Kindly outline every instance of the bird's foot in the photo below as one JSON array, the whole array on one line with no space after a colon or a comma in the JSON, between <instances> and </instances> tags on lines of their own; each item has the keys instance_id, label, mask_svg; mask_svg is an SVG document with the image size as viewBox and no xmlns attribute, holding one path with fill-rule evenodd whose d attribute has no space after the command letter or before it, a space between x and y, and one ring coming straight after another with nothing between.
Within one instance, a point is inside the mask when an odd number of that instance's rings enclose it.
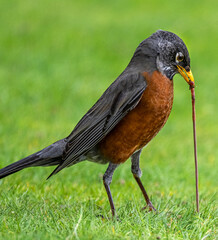
<instances>
[{"instance_id":1,"label":"bird's foot","mask_svg":"<svg viewBox=\"0 0 218 240\"><path fill-rule=\"evenodd\" d=\"M146 210L148 210L150 212L151 211L155 211L156 212L157 211L151 202L149 202L146 206L141 209L141 211Z\"/></svg>"},{"instance_id":2,"label":"bird's foot","mask_svg":"<svg viewBox=\"0 0 218 240\"><path fill-rule=\"evenodd\" d=\"M99 214L100 215L96 215L96 217L101 218L102 221L112 221L110 220L115 221L121 222L120 221L120 220L118 216L107 217L109 216L104 217L103 215Z\"/></svg>"}]
</instances>

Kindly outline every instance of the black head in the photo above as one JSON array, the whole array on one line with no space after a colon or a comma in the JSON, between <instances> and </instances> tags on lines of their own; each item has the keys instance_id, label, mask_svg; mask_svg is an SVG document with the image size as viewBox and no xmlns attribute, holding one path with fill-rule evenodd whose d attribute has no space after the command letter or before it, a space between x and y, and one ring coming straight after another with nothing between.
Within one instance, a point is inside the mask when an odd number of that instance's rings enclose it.
<instances>
[{"instance_id":1,"label":"black head","mask_svg":"<svg viewBox=\"0 0 218 240\"><path fill-rule=\"evenodd\" d=\"M159 30L151 36L151 39L154 39L155 43L157 47L157 57L156 61L157 65L157 69L165 75L170 79L172 79L175 74L178 73L178 69L177 65L181 66L188 71L189 69L190 71L190 59L188 51L186 46L181 38L180 38L175 34L170 32L164 31Z\"/></svg>"},{"instance_id":2,"label":"black head","mask_svg":"<svg viewBox=\"0 0 218 240\"><path fill-rule=\"evenodd\" d=\"M185 79L189 83L194 81L190 68L190 59L188 51L186 46L182 39L175 34L171 32L159 30L153 34L148 38L143 41L136 50L136 51L133 57L135 63L137 62L144 65L147 71L151 72L155 70L159 71L167 77L172 80L174 75L179 72Z\"/></svg>"}]
</instances>

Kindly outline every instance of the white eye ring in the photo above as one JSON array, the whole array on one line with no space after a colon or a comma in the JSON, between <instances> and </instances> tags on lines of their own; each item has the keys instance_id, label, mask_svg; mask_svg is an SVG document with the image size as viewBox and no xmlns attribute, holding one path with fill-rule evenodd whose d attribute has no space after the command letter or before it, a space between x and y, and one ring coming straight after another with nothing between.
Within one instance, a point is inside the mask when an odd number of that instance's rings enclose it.
<instances>
[{"instance_id":1,"label":"white eye ring","mask_svg":"<svg viewBox=\"0 0 218 240\"><path fill-rule=\"evenodd\" d=\"M182 52L178 52L176 55L176 63L182 62L184 58L184 56Z\"/></svg>"}]
</instances>

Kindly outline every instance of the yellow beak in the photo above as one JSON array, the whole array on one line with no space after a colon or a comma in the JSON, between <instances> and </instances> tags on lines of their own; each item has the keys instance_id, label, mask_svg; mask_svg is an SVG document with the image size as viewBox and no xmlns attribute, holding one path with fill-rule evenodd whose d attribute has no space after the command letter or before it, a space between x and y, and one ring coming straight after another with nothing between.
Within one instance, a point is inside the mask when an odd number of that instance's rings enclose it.
<instances>
[{"instance_id":1,"label":"yellow beak","mask_svg":"<svg viewBox=\"0 0 218 240\"><path fill-rule=\"evenodd\" d=\"M186 81L190 86L194 87L195 85L194 78L192 73L191 70L187 71L186 72L185 68L181 67L182 66L177 65L178 70L181 75Z\"/></svg>"}]
</instances>

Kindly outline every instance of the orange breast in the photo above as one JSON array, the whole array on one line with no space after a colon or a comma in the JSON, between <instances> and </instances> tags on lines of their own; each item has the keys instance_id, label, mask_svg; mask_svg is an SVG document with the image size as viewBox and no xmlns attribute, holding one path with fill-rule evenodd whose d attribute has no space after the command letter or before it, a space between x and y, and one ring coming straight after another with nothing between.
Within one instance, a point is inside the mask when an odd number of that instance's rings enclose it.
<instances>
[{"instance_id":1,"label":"orange breast","mask_svg":"<svg viewBox=\"0 0 218 240\"><path fill-rule=\"evenodd\" d=\"M151 75L144 73L143 76L145 77L147 84L147 88L143 94L141 99L137 106L122 119L117 125L99 144L99 148L104 157L108 159L110 162L117 163L121 163L126 161L136 150L140 149L146 145L160 130L163 127L167 120L171 111L173 102L173 81L164 76L160 72L156 71Z\"/></svg>"}]
</instances>

